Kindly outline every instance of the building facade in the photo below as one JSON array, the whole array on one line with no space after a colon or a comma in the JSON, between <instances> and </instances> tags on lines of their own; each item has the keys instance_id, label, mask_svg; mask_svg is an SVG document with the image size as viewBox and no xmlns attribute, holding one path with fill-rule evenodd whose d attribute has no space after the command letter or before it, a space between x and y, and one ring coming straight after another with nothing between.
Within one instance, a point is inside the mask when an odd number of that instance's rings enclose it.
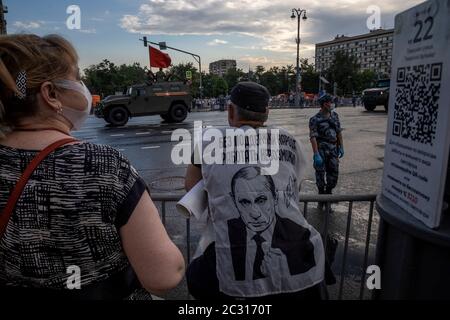
<instances>
[{"instance_id":1,"label":"building facade","mask_svg":"<svg viewBox=\"0 0 450 320\"><path fill-rule=\"evenodd\" d=\"M212 74L216 75L221 76L221 77L225 75L229 69L236 69L237 65L236 60L221 60L210 63L209 68L209 73Z\"/></svg>"},{"instance_id":2,"label":"building facade","mask_svg":"<svg viewBox=\"0 0 450 320\"><path fill-rule=\"evenodd\" d=\"M351 37L343 36L337 36L334 40L316 44L316 52L315 61L316 71L322 72L328 69L333 62L334 56L337 51L342 51L350 55L355 56L362 70L373 70L380 76L389 76L391 72L391 68L393 44L394 29L385 30L379 29L370 32L366 34Z\"/></svg>"},{"instance_id":3,"label":"building facade","mask_svg":"<svg viewBox=\"0 0 450 320\"><path fill-rule=\"evenodd\" d=\"M4 14L8 12L8 10L6 6L4 6L2 0L0 0L0 35L3 34L7 34L6 23L5 16Z\"/></svg>"}]
</instances>

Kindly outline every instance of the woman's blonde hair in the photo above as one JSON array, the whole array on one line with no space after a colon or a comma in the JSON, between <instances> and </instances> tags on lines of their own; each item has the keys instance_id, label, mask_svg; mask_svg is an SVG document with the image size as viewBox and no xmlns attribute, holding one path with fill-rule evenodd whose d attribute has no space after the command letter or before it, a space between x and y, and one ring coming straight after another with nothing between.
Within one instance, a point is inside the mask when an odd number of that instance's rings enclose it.
<instances>
[{"instance_id":1,"label":"woman's blonde hair","mask_svg":"<svg viewBox=\"0 0 450 320\"><path fill-rule=\"evenodd\" d=\"M78 57L76 51L70 42L58 35L49 35L44 37L28 34L19 34L17 35L6 35L0 36L0 139L4 137L4 134L10 131L19 123L21 119L35 115L38 111L38 107L36 103L36 95L39 93L42 83L64 77L73 72L73 67L78 64ZM16 80L20 72L26 74L26 97L20 100L20 91L16 84Z\"/></svg>"}]
</instances>

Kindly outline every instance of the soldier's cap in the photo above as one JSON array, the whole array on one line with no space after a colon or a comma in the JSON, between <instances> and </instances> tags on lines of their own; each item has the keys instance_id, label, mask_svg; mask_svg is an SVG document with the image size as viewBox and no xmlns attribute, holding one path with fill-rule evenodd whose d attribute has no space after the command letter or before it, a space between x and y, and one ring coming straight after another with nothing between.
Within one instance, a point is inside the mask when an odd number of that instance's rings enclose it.
<instances>
[{"instance_id":1,"label":"soldier's cap","mask_svg":"<svg viewBox=\"0 0 450 320\"><path fill-rule=\"evenodd\" d=\"M322 105L328 102L332 102L333 100L331 96L325 93L321 95L318 100L319 104Z\"/></svg>"},{"instance_id":2,"label":"soldier's cap","mask_svg":"<svg viewBox=\"0 0 450 320\"><path fill-rule=\"evenodd\" d=\"M237 106L246 110L255 112L260 113L266 113L268 106L270 98L270 94L267 88L259 84L252 82L239 82L231 91L230 98L231 102Z\"/></svg>"}]
</instances>

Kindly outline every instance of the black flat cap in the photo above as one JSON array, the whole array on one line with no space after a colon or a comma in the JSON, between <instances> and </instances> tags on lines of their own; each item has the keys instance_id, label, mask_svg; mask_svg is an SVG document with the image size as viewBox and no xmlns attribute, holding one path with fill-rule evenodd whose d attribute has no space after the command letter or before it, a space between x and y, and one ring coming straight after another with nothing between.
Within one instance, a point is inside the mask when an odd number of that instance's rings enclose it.
<instances>
[{"instance_id":1,"label":"black flat cap","mask_svg":"<svg viewBox=\"0 0 450 320\"><path fill-rule=\"evenodd\" d=\"M268 107L270 96L270 94L266 87L253 82L239 82L231 91L231 102L239 107L244 109L250 111L261 113L265 113Z\"/></svg>"}]
</instances>

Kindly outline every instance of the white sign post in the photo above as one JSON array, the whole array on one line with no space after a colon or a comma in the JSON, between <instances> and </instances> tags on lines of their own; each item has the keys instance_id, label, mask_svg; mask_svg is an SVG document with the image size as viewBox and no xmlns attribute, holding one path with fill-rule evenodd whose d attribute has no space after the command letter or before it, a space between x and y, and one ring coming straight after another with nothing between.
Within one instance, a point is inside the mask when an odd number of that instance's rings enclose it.
<instances>
[{"instance_id":1,"label":"white sign post","mask_svg":"<svg viewBox=\"0 0 450 320\"><path fill-rule=\"evenodd\" d=\"M450 139L450 0L432 0L419 5L396 16L389 108L389 113L386 143L382 192L385 196L396 203L430 228L437 228L440 224L446 178Z\"/></svg>"}]
</instances>

